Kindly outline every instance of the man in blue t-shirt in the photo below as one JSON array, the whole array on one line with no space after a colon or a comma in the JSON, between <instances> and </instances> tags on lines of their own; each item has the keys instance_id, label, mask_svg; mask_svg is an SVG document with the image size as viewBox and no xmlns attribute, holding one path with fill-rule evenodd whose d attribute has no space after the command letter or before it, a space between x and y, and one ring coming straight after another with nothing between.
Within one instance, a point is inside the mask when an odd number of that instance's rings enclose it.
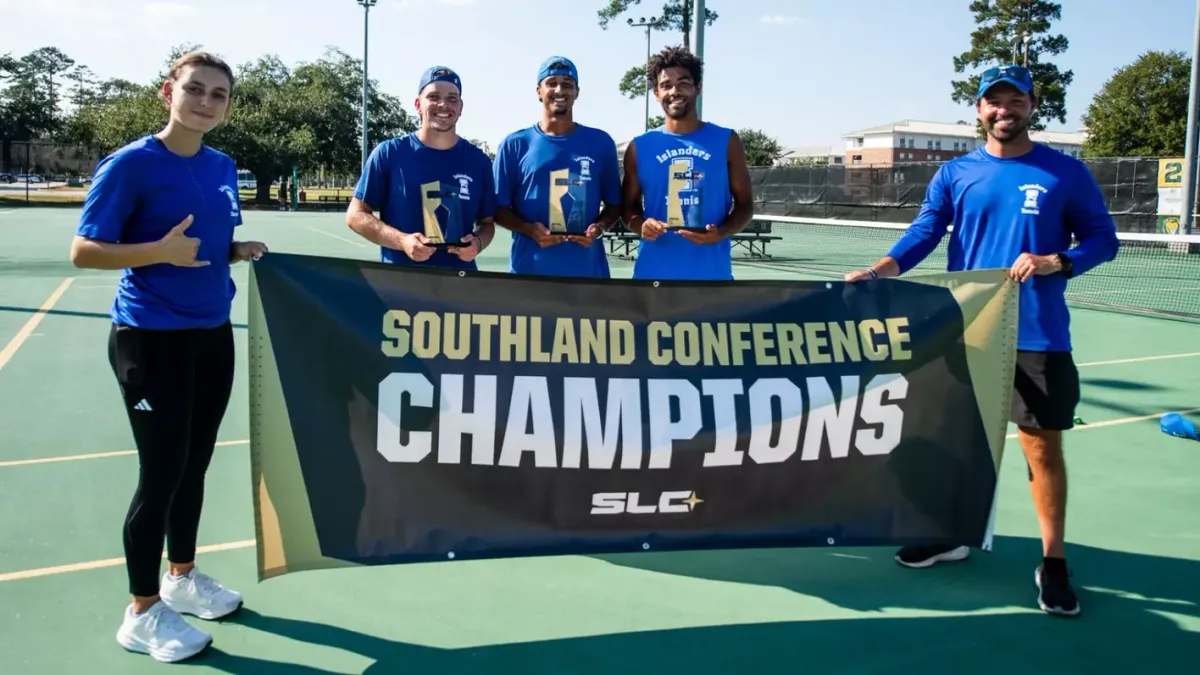
<instances>
[{"instance_id":1,"label":"man in blue t-shirt","mask_svg":"<svg viewBox=\"0 0 1200 675\"><path fill-rule=\"evenodd\" d=\"M475 271L475 259L490 243L494 234L495 199L491 161L485 152L457 134L456 125L463 109L461 80L454 71L441 65L427 69L421 79L415 106L422 122L418 132L382 142L369 156L347 212L346 223L357 234L381 247L381 260L395 264L418 265Z\"/></svg>"},{"instance_id":2,"label":"man in blue t-shirt","mask_svg":"<svg viewBox=\"0 0 1200 675\"><path fill-rule=\"evenodd\" d=\"M542 63L538 71L537 94L542 105L542 121L508 135L498 149L494 168L498 208L495 222L513 232L509 271L517 274L609 278L610 272L603 246L592 244L619 219L621 192L616 144L607 132L575 123L572 111L580 91L577 67L566 57L552 56Z\"/></svg>"},{"instance_id":3,"label":"man in blue t-shirt","mask_svg":"<svg viewBox=\"0 0 1200 675\"><path fill-rule=\"evenodd\" d=\"M669 48L652 57L647 69L647 80L665 112L665 126L637 136L627 147L624 162L623 202L627 229L642 236L633 278L649 279L732 280L731 237L744 229L753 217L752 191L743 144L734 130L699 120L695 104L702 87L703 62L695 55L680 47Z\"/></svg>"},{"instance_id":4,"label":"man in blue t-shirt","mask_svg":"<svg viewBox=\"0 0 1200 675\"><path fill-rule=\"evenodd\" d=\"M1044 558L1036 571L1040 607L1048 613L1077 616L1081 609L1070 582L1064 550L1067 483L1061 433L1073 426L1074 410L1080 399L1080 380L1073 360L1065 291L1069 279L1116 257L1119 247L1115 226L1095 180L1082 162L1031 140L1028 123L1037 103L1030 72L1021 66L991 68L982 75L977 95L977 114L989 134L985 146L943 165L929 184L921 212L885 257L868 269L846 274L846 281L899 276L917 265L936 248L950 224L954 224L947 271L1004 268L1021 284L1018 350L1011 415L1028 463L1031 486L1043 539ZM903 547L895 559L910 567L926 567L941 561L962 560L970 554L967 546Z\"/></svg>"}]
</instances>

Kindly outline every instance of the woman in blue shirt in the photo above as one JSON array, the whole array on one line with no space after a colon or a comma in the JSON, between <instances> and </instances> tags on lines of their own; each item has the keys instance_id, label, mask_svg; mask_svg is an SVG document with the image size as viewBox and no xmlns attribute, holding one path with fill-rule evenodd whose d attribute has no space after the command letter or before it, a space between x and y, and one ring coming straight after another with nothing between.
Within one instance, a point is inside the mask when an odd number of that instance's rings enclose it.
<instances>
[{"instance_id":1,"label":"woman in blue shirt","mask_svg":"<svg viewBox=\"0 0 1200 675\"><path fill-rule=\"evenodd\" d=\"M169 663L191 657L211 645L212 637L181 619L184 612L205 619L221 618L240 608L243 598L195 568L194 560L205 476L230 396L234 372L234 347L230 315L235 289L229 265L261 256L268 250L262 243L233 241L234 228L242 224L235 163L228 156L203 144L203 135L228 118L234 78L230 66L208 53L189 53L175 61L159 95L170 108L170 121L160 133L137 139L99 162L71 248L71 261L79 268L122 270L114 303L108 350L139 454L139 479L124 525L124 546L131 599L116 639L125 648ZM165 537L168 571L158 579Z\"/></svg>"}]
</instances>

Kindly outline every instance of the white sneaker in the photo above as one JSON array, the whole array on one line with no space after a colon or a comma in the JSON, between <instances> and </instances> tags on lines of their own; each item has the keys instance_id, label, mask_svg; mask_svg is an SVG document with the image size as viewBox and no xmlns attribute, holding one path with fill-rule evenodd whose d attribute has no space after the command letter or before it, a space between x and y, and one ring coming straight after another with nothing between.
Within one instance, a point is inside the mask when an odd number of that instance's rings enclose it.
<instances>
[{"instance_id":1,"label":"white sneaker","mask_svg":"<svg viewBox=\"0 0 1200 675\"><path fill-rule=\"evenodd\" d=\"M238 610L243 604L242 596L236 592L225 588L216 580L193 567L187 576L176 578L168 572L164 574L161 585L160 594L162 601L175 611L184 614L189 614L209 620L222 618Z\"/></svg>"},{"instance_id":2,"label":"white sneaker","mask_svg":"<svg viewBox=\"0 0 1200 675\"><path fill-rule=\"evenodd\" d=\"M211 635L190 625L177 613L160 601L141 614L134 614L132 604L127 607L122 625L117 633L117 642L128 651L150 655L160 662L176 662L195 656L213 643Z\"/></svg>"}]
</instances>

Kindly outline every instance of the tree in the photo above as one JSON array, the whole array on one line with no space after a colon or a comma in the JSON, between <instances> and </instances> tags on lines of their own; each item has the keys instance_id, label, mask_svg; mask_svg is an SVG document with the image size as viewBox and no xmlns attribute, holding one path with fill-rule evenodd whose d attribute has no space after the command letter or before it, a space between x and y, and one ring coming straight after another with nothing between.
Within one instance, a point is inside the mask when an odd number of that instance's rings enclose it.
<instances>
[{"instance_id":1,"label":"tree","mask_svg":"<svg viewBox=\"0 0 1200 675\"><path fill-rule=\"evenodd\" d=\"M72 105L77 108L89 102L95 96L96 81L93 73L88 66L79 64L68 73L67 78L72 84L69 95L69 99Z\"/></svg>"},{"instance_id":2,"label":"tree","mask_svg":"<svg viewBox=\"0 0 1200 675\"><path fill-rule=\"evenodd\" d=\"M490 145L487 141L471 138L473 139L468 139L470 143L478 147L493 160L495 160L495 152L490 149Z\"/></svg>"},{"instance_id":3,"label":"tree","mask_svg":"<svg viewBox=\"0 0 1200 675\"><path fill-rule=\"evenodd\" d=\"M665 117L662 115L658 115L656 116L651 116L648 121L648 129L655 129L664 126L665 122Z\"/></svg>"},{"instance_id":4,"label":"tree","mask_svg":"<svg viewBox=\"0 0 1200 675\"><path fill-rule=\"evenodd\" d=\"M19 58L14 58L9 53L0 58L0 84L5 85L0 92L0 138L6 140L25 141L50 137L60 126L61 120L54 107L51 81L47 79L47 68L54 69L60 64L55 55L59 53L56 48L43 48Z\"/></svg>"},{"instance_id":5,"label":"tree","mask_svg":"<svg viewBox=\"0 0 1200 675\"><path fill-rule=\"evenodd\" d=\"M674 31L682 33L682 44L685 49L690 48L690 33L694 11L692 0L665 0L661 13L650 29L657 31ZM619 91L630 99L636 99L643 96L647 92L646 73L646 63L629 68L618 85ZM600 26L603 30L607 30L610 22L616 19L635 5L640 5L641 0L608 0L608 4L597 12ZM710 26L717 20L718 14L705 7L705 25Z\"/></svg>"},{"instance_id":6,"label":"tree","mask_svg":"<svg viewBox=\"0 0 1200 675\"><path fill-rule=\"evenodd\" d=\"M1083 147L1084 155L1095 157L1146 156L1184 156L1189 95L1191 59L1181 51L1160 52L1150 51L1116 72L1095 96L1082 120L1090 133Z\"/></svg>"},{"instance_id":7,"label":"tree","mask_svg":"<svg viewBox=\"0 0 1200 675\"><path fill-rule=\"evenodd\" d=\"M271 182L297 168L303 172L323 170L331 173L357 175L361 160L361 62L332 47L317 61L290 67L271 54L235 68L235 84L230 123L220 126L205 138L207 144L230 155L239 166L254 173L257 183L256 201L271 201ZM146 86L114 79L97 86L95 95L77 111L67 128L77 141L93 144L105 154L142 136L156 132L169 121L168 110L157 95L168 72L166 67ZM380 91L375 81L368 82L372 138L381 140L416 128L412 120L397 99ZM173 49L165 64L187 51L198 49L199 45L183 45Z\"/></svg>"},{"instance_id":8,"label":"tree","mask_svg":"<svg viewBox=\"0 0 1200 675\"><path fill-rule=\"evenodd\" d=\"M44 84L51 109L56 111L62 94L56 89L56 77L71 70L76 62L56 47L44 47L36 50L27 55L22 59L30 75L40 84Z\"/></svg>"},{"instance_id":9,"label":"tree","mask_svg":"<svg viewBox=\"0 0 1200 675\"><path fill-rule=\"evenodd\" d=\"M749 129L741 129L737 132L744 147L748 166L771 166L783 155L783 150L776 140L761 130Z\"/></svg>"},{"instance_id":10,"label":"tree","mask_svg":"<svg viewBox=\"0 0 1200 675\"><path fill-rule=\"evenodd\" d=\"M1060 72L1056 65L1043 59L1066 52L1068 39L1061 35L1048 35L1052 21L1061 19L1061 4L1044 0L972 0L969 8L975 15L976 28L971 35L971 49L953 58L954 71L961 74L968 68L980 71L982 66L1022 63L1018 47L1027 32L1030 38L1027 55L1039 102L1030 123L1030 130L1044 130L1047 120L1056 119L1061 123L1067 123L1065 91L1073 81L1073 71ZM973 74L965 79L952 81L952 99L956 102L975 106L979 75Z\"/></svg>"},{"instance_id":11,"label":"tree","mask_svg":"<svg viewBox=\"0 0 1200 675\"><path fill-rule=\"evenodd\" d=\"M230 155L240 167L250 170L258 180L258 201L271 200L270 184L296 167L305 172L321 170L332 174L355 175L361 170L362 62L330 47L319 60L290 67L272 54L235 68L235 83L230 124L221 125L206 137L207 144ZM171 49L155 77L145 84L119 79L97 80L88 68L51 46L20 57L0 52L0 158L8 158L10 142L41 139L90 146L95 153L107 154L141 137L161 130L169 121L169 111L159 95L171 63L182 54L203 48L196 44L180 44ZM367 95L370 112L370 144L416 129L415 119L405 111L399 99L381 91L376 81L370 80Z\"/></svg>"}]
</instances>

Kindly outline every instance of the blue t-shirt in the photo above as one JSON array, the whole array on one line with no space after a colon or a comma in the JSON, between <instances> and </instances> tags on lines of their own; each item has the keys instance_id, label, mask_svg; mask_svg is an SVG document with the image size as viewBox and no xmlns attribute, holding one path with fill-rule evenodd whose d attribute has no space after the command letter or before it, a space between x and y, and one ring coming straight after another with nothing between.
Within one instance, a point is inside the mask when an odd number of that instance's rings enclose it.
<instances>
[{"instance_id":1,"label":"blue t-shirt","mask_svg":"<svg viewBox=\"0 0 1200 675\"><path fill-rule=\"evenodd\" d=\"M675 221L691 228L722 224L732 210L733 196L730 188L727 152L732 130L707 122L691 134L674 134L661 127L633 139L636 150L637 172L643 195L643 215L670 225ZM715 244L696 245L674 232L669 231L654 240L641 240L633 277L639 279L732 280L731 243L728 237Z\"/></svg>"},{"instance_id":2,"label":"blue t-shirt","mask_svg":"<svg viewBox=\"0 0 1200 675\"><path fill-rule=\"evenodd\" d=\"M888 254L898 261L902 273L915 266L935 249L951 224L955 225L948 246L948 271L1009 268L1023 252L1043 256L1063 251L1072 261L1074 274L1078 276L1115 257L1119 248L1115 225L1093 176L1080 160L1038 143L1031 152L1017 158L997 158L981 148L942 165L931 181L920 213ZM1034 351L1071 351L1070 322L1065 296L1068 279L1061 274L1032 277L1021 285L1018 349ZM1071 249L1072 235L1080 244Z\"/></svg>"},{"instance_id":3,"label":"blue t-shirt","mask_svg":"<svg viewBox=\"0 0 1200 675\"><path fill-rule=\"evenodd\" d=\"M467 140L460 138L455 146L445 150L426 147L414 133L382 142L370 155L355 191L354 196L372 208L384 223L405 233L422 233L432 240L439 237L446 242L457 242L474 231L476 220L493 217L496 209L491 160L485 152ZM381 247L381 261L398 264L419 265L468 270L477 270L475 261L465 262L446 248L437 249L425 262L415 262L402 251Z\"/></svg>"},{"instance_id":4,"label":"blue t-shirt","mask_svg":"<svg viewBox=\"0 0 1200 675\"><path fill-rule=\"evenodd\" d=\"M495 181L498 205L510 208L526 222L538 222L553 230L560 226L573 233L583 233L598 218L603 206L621 203L621 182L615 141L609 134L599 129L579 125L569 134L557 136L547 134L535 124L507 136L498 150L495 163ZM533 239L513 232L509 271L516 274L609 278L610 272L603 245L597 242L586 248L572 242L542 248Z\"/></svg>"},{"instance_id":5,"label":"blue t-shirt","mask_svg":"<svg viewBox=\"0 0 1200 675\"><path fill-rule=\"evenodd\" d=\"M243 224L239 203L236 165L230 157L205 145L191 158L175 154L154 136L145 136L117 150L99 162L84 204L76 234L95 240L124 244L158 241L190 214L194 220L184 235L200 240L196 259L210 262L207 266L191 268L164 263L123 270L110 313L115 323L151 329L212 328L230 320L231 305L236 289L230 273L229 255L235 227Z\"/></svg>"}]
</instances>

